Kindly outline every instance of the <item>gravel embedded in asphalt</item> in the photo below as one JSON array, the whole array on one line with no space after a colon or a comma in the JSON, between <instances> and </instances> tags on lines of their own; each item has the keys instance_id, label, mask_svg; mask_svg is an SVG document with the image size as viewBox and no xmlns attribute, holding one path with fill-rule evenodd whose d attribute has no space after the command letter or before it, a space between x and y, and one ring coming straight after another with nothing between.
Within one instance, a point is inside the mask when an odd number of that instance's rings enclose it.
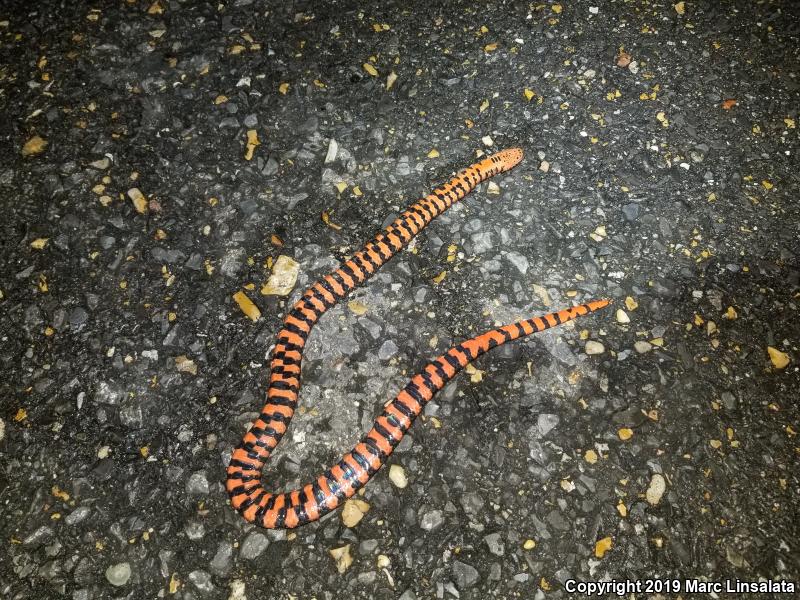
<instances>
[{"instance_id":1,"label":"gravel embedded in asphalt","mask_svg":"<svg viewBox=\"0 0 800 600\"><path fill-rule=\"evenodd\" d=\"M800 4L789 2L573 2L300 3L137 1L89 5L11 0L0 7L0 137L0 361L0 513L0 598L206 598L567 598L566 582L618 579L800 580L798 529L800 386L798 140ZM345 528L339 511L296 531L257 531L230 508L223 485L229 454L263 404L269 352L288 305L411 203L480 155L518 145L526 154L522 165L488 182L434 221L413 243L314 327L304 357L300 411L265 470L265 481L279 490L307 482L352 447L383 405L427 360L485 329L595 298L612 297L614 308L488 353L438 394L389 461L403 471L384 469L365 487L357 524Z\"/></svg>"}]
</instances>

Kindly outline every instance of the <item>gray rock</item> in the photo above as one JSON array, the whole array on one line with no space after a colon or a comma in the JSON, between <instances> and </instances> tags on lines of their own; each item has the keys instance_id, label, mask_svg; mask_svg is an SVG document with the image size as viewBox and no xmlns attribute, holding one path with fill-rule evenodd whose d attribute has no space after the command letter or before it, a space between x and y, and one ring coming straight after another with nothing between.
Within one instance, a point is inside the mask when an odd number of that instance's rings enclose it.
<instances>
[{"instance_id":1,"label":"gray rock","mask_svg":"<svg viewBox=\"0 0 800 600\"><path fill-rule=\"evenodd\" d=\"M72 328L77 330L81 328L85 324L88 319L89 314L84 308L80 307L76 307L69 313L69 321Z\"/></svg>"},{"instance_id":2,"label":"gray rock","mask_svg":"<svg viewBox=\"0 0 800 600\"><path fill-rule=\"evenodd\" d=\"M124 426L132 429L136 429L141 427L143 423L143 414L142 409L137 399L133 398L124 402L120 409L119 415L120 419L120 423Z\"/></svg>"},{"instance_id":3,"label":"gray rock","mask_svg":"<svg viewBox=\"0 0 800 600\"><path fill-rule=\"evenodd\" d=\"M376 539L369 539L367 540L363 540L359 545L359 554L366 555L374 553L378 546L380 542Z\"/></svg>"},{"instance_id":4,"label":"gray rock","mask_svg":"<svg viewBox=\"0 0 800 600\"><path fill-rule=\"evenodd\" d=\"M397 345L391 340L386 340L381 346L378 352L378 358L381 360L387 360L393 356L397 353L398 349Z\"/></svg>"},{"instance_id":5,"label":"gray rock","mask_svg":"<svg viewBox=\"0 0 800 600\"><path fill-rule=\"evenodd\" d=\"M473 518L482 513L485 501L484 497L479 492L469 492L462 495L460 499L460 503L467 515Z\"/></svg>"},{"instance_id":6,"label":"gray rock","mask_svg":"<svg viewBox=\"0 0 800 600\"><path fill-rule=\"evenodd\" d=\"M507 252L506 257L513 266L517 268L521 274L525 275L529 268L529 263L528 259L524 256L518 253L514 252Z\"/></svg>"},{"instance_id":7,"label":"gray rock","mask_svg":"<svg viewBox=\"0 0 800 600\"><path fill-rule=\"evenodd\" d=\"M184 526L184 531L189 539L195 541L202 539L205 535L205 528L202 523L195 521L191 521Z\"/></svg>"},{"instance_id":8,"label":"gray rock","mask_svg":"<svg viewBox=\"0 0 800 600\"><path fill-rule=\"evenodd\" d=\"M235 277L242 267L245 259L245 253L243 249L238 247L229 250L225 255L220 262L220 273L229 277Z\"/></svg>"},{"instance_id":9,"label":"gray rock","mask_svg":"<svg viewBox=\"0 0 800 600\"><path fill-rule=\"evenodd\" d=\"M53 529L46 525L42 525L27 536L23 541L23 545L28 549L36 548L45 543L49 542L53 537L54 533Z\"/></svg>"},{"instance_id":10,"label":"gray rock","mask_svg":"<svg viewBox=\"0 0 800 600\"><path fill-rule=\"evenodd\" d=\"M484 541L487 545L491 553L497 556L503 556L505 552L505 547L501 537L501 533L492 533L484 536Z\"/></svg>"},{"instance_id":11,"label":"gray rock","mask_svg":"<svg viewBox=\"0 0 800 600\"><path fill-rule=\"evenodd\" d=\"M432 531L438 529L443 523L443 514L441 510L435 509L437 510L430 510L423 512L419 519L420 527L426 531Z\"/></svg>"},{"instance_id":12,"label":"gray rock","mask_svg":"<svg viewBox=\"0 0 800 600\"><path fill-rule=\"evenodd\" d=\"M189 478L186 485L186 491L189 496L207 496L210 490L208 481L206 476L205 471L199 471L192 474Z\"/></svg>"},{"instance_id":13,"label":"gray rock","mask_svg":"<svg viewBox=\"0 0 800 600\"><path fill-rule=\"evenodd\" d=\"M456 586L460 590L464 590L472 587L480 580L480 573L473 567L457 560L452 563L452 571Z\"/></svg>"},{"instance_id":14,"label":"gray rock","mask_svg":"<svg viewBox=\"0 0 800 600\"><path fill-rule=\"evenodd\" d=\"M226 575L230 571L232 564L233 547L231 543L226 541L220 542L216 553L210 564L210 569L215 575L222 576Z\"/></svg>"},{"instance_id":15,"label":"gray rock","mask_svg":"<svg viewBox=\"0 0 800 600\"><path fill-rule=\"evenodd\" d=\"M269 544L269 540L267 536L258 531L251 531L245 539L241 546L239 554L241 558L248 560L253 560L259 556L265 551Z\"/></svg>"},{"instance_id":16,"label":"gray rock","mask_svg":"<svg viewBox=\"0 0 800 600\"><path fill-rule=\"evenodd\" d=\"M107 580L113 585L117 587L123 586L129 581L131 574L131 565L127 562L121 562L107 568L105 574Z\"/></svg>"},{"instance_id":17,"label":"gray rock","mask_svg":"<svg viewBox=\"0 0 800 600\"><path fill-rule=\"evenodd\" d=\"M732 393L728 392L722 392L721 399L725 408L728 410L735 410L737 406L737 399Z\"/></svg>"},{"instance_id":18,"label":"gray rock","mask_svg":"<svg viewBox=\"0 0 800 600\"><path fill-rule=\"evenodd\" d=\"M539 433L542 437L546 436L549 432L557 426L560 421L559 415L554 414L542 413L538 415L537 425Z\"/></svg>"},{"instance_id":19,"label":"gray rock","mask_svg":"<svg viewBox=\"0 0 800 600\"><path fill-rule=\"evenodd\" d=\"M190 572L187 578L192 585L199 591L204 594L209 594L215 590L215 588L211 580L211 575L205 571L201 570L197 570Z\"/></svg>"},{"instance_id":20,"label":"gray rock","mask_svg":"<svg viewBox=\"0 0 800 600\"><path fill-rule=\"evenodd\" d=\"M554 508L547 516L547 522L554 528L561 531L566 531L570 528L570 524L564 517L560 510Z\"/></svg>"},{"instance_id":21,"label":"gray rock","mask_svg":"<svg viewBox=\"0 0 800 600\"><path fill-rule=\"evenodd\" d=\"M640 207L639 203L630 203L622 206L622 211L624 216L626 220L632 222L637 220L639 215Z\"/></svg>"},{"instance_id":22,"label":"gray rock","mask_svg":"<svg viewBox=\"0 0 800 600\"><path fill-rule=\"evenodd\" d=\"M117 389L107 382L99 382L94 395L94 401L100 403L113 405L117 404L122 395L121 391Z\"/></svg>"},{"instance_id":23,"label":"gray rock","mask_svg":"<svg viewBox=\"0 0 800 600\"><path fill-rule=\"evenodd\" d=\"M73 511L68 515L64 519L66 524L72 526L76 525L81 522L88 517L91 512L90 508L86 506L79 506Z\"/></svg>"},{"instance_id":24,"label":"gray rock","mask_svg":"<svg viewBox=\"0 0 800 600\"><path fill-rule=\"evenodd\" d=\"M470 238L472 245L472 252L475 254L482 254L487 252L494 247L493 237L491 232L480 232L473 234Z\"/></svg>"}]
</instances>

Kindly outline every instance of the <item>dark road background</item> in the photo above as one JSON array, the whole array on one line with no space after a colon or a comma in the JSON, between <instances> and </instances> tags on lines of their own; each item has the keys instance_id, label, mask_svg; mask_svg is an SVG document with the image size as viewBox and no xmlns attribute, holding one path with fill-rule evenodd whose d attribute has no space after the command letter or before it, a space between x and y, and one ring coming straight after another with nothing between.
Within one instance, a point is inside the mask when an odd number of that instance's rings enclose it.
<instances>
[{"instance_id":1,"label":"dark road background","mask_svg":"<svg viewBox=\"0 0 800 600\"><path fill-rule=\"evenodd\" d=\"M633 579L800 580L800 406L800 241L798 110L800 103L800 4L792 2L326 2L131 0L87 3L4 1L0 7L0 336L0 597L9 598L343 599L566 598L565 582ZM485 329L600 297L613 298L612 309L490 352L435 397L394 456L346 509L295 531L263 531L246 524L230 506L223 485L228 457L263 404L269 352L288 306L314 281L340 264L405 207L477 159L509 146L525 150L521 165L489 181L439 218L368 283L320 320L305 352L300 410L264 475L277 491L308 481L350 449L383 406L427 360Z\"/></svg>"}]
</instances>

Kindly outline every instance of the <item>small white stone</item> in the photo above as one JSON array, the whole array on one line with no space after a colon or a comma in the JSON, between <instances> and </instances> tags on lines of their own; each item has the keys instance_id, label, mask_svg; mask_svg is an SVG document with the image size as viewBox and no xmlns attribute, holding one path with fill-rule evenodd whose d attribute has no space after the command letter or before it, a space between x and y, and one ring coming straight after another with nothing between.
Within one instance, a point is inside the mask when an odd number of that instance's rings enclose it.
<instances>
[{"instance_id":1,"label":"small white stone","mask_svg":"<svg viewBox=\"0 0 800 600\"><path fill-rule=\"evenodd\" d=\"M104 158L91 162L90 165L94 168L100 170L105 170L110 166L110 162L109 158L105 157Z\"/></svg>"},{"instance_id":2,"label":"small white stone","mask_svg":"<svg viewBox=\"0 0 800 600\"><path fill-rule=\"evenodd\" d=\"M646 492L646 498L648 503L654 506L659 503L666 489L666 482L664 478L661 474L653 474L650 484Z\"/></svg>"},{"instance_id":3,"label":"small white stone","mask_svg":"<svg viewBox=\"0 0 800 600\"><path fill-rule=\"evenodd\" d=\"M392 483L398 488L402 489L407 487L408 483L407 477L405 471L403 467L399 465L394 464L390 466L389 474L389 478Z\"/></svg>"},{"instance_id":4,"label":"small white stone","mask_svg":"<svg viewBox=\"0 0 800 600\"><path fill-rule=\"evenodd\" d=\"M245 593L246 590L244 581L237 579L230 582L230 587L231 591L229 597L228 595L228 600L247 600Z\"/></svg>"},{"instance_id":5,"label":"small white stone","mask_svg":"<svg viewBox=\"0 0 800 600\"><path fill-rule=\"evenodd\" d=\"M126 562L122 562L108 567L105 574L108 581L114 586L119 587L125 585L131 577L131 569L130 564Z\"/></svg>"},{"instance_id":6,"label":"small white stone","mask_svg":"<svg viewBox=\"0 0 800 600\"><path fill-rule=\"evenodd\" d=\"M590 13L595 15L599 13L599 7L595 6L592 6L588 8Z\"/></svg>"},{"instance_id":7,"label":"small white stone","mask_svg":"<svg viewBox=\"0 0 800 600\"><path fill-rule=\"evenodd\" d=\"M353 559L350 553L350 544L329 550L329 553L335 561L338 572L341 574L345 573L352 563Z\"/></svg>"},{"instance_id":8,"label":"small white stone","mask_svg":"<svg viewBox=\"0 0 800 600\"><path fill-rule=\"evenodd\" d=\"M595 341L591 340L586 342L585 349L586 355L595 355L604 353L605 349L604 345L602 343Z\"/></svg>"},{"instance_id":9,"label":"small white stone","mask_svg":"<svg viewBox=\"0 0 800 600\"><path fill-rule=\"evenodd\" d=\"M616 314L616 319L618 323L625 324L630 323L630 319L626 312L625 311L621 309L617 309Z\"/></svg>"},{"instance_id":10,"label":"small white stone","mask_svg":"<svg viewBox=\"0 0 800 600\"><path fill-rule=\"evenodd\" d=\"M350 498L345 503L341 516L342 521L346 527L351 528L358 524L363 518L370 508L369 504L362 500Z\"/></svg>"},{"instance_id":11,"label":"small white stone","mask_svg":"<svg viewBox=\"0 0 800 600\"><path fill-rule=\"evenodd\" d=\"M638 341L633 345L636 351L641 354L648 352L653 349L653 345L646 341Z\"/></svg>"},{"instance_id":12,"label":"small white stone","mask_svg":"<svg viewBox=\"0 0 800 600\"><path fill-rule=\"evenodd\" d=\"M482 141L485 146L490 147L493 145L493 141L491 137L489 136L484 136L483 138L482 136Z\"/></svg>"},{"instance_id":13,"label":"small white stone","mask_svg":"<svg viewBox=\"0 0 800 600\"><path fill-rule=\"evenodd\" d=\"M108 457L111 451L110 447L106 445L100 448L97 453L97 457L100 459L104 459Z\"/></svg>"},{"instance_id":14,"label":"small white stone","mask_svg":"<svg viewBox=\"0 0 800 600\"><path fill-rule=\"evenodd\" d=\"M290 294L296 282L300 265L294 260L287 256L281 255L277 259L273 267L272 273L266 283L261 290L261 295L273 295L286 296Z\"/></svg>"},{"instance_id":15,"label":"small white stone","mask_svg":"<svg viewBox=\"0 0 800 600\"><path fill-rule=\"evenodd\" d=\"M329 144L326 156L324 160L324 164L329 164L335 161L338 151L338 142L332 138L329 140Z\"/></svg>"},{"instance_id":16,"label":"small white stone","mask_svg":"<svg viewBox=\"0 0 800 600\"><path fill-rule=\"evenodd\" d=\"M378 568L384 568L388 567L391 563L391 562L390 558L386 555L382 554L380 554L377 558L376 564Z\"/></svg>"},{"instance_id":17,"label":"small white stone","mask_svg":"<svg viewBox=\"0 0 800 600\"><path fill-rule=\"evenodd\" d=\"M543 160L540 164L539 166L539 170L546 173L549 172L550 168L550 163L547 161Z\"/></svg>"}]
</instances>

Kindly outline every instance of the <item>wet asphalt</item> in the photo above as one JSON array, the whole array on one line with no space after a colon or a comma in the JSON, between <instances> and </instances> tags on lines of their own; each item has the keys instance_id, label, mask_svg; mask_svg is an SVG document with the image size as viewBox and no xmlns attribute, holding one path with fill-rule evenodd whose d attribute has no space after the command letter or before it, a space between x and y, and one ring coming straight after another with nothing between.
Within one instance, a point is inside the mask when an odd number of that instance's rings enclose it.
<instances>
[{"instance_id":1,"label":"wet asphalt","mask_svg":"<svg viewBox=\"0 0 800 600\"><path fill-rule=\"evenodd\" d=\"M311 3L137 1L74 3L7 1L0 6L0 444L0 597L96 599L569 598L573 582L665 580L800 582L800 406L800 226L798 142L800 4L792 2L543 2ZM613 298L614 308L488 353L435 397L392 457L349 508L292 532L256 530L231 509L223 485L228 457L264 401L269 352L287 308L311 282L331 271L408 205L481 156L508 146L525 150L522 165L481 185L316 325L304 356L301 408L264 474L269 486L286 490L309 480L351 448L381 408L427 360L485 329L600 297ZM288 265L287 295L265 293ZM253 321L233 297L239 291L248 298L260 315ZM635 598L688 597L682 593L636 593Z\"/></svg>"}]
</instances>

